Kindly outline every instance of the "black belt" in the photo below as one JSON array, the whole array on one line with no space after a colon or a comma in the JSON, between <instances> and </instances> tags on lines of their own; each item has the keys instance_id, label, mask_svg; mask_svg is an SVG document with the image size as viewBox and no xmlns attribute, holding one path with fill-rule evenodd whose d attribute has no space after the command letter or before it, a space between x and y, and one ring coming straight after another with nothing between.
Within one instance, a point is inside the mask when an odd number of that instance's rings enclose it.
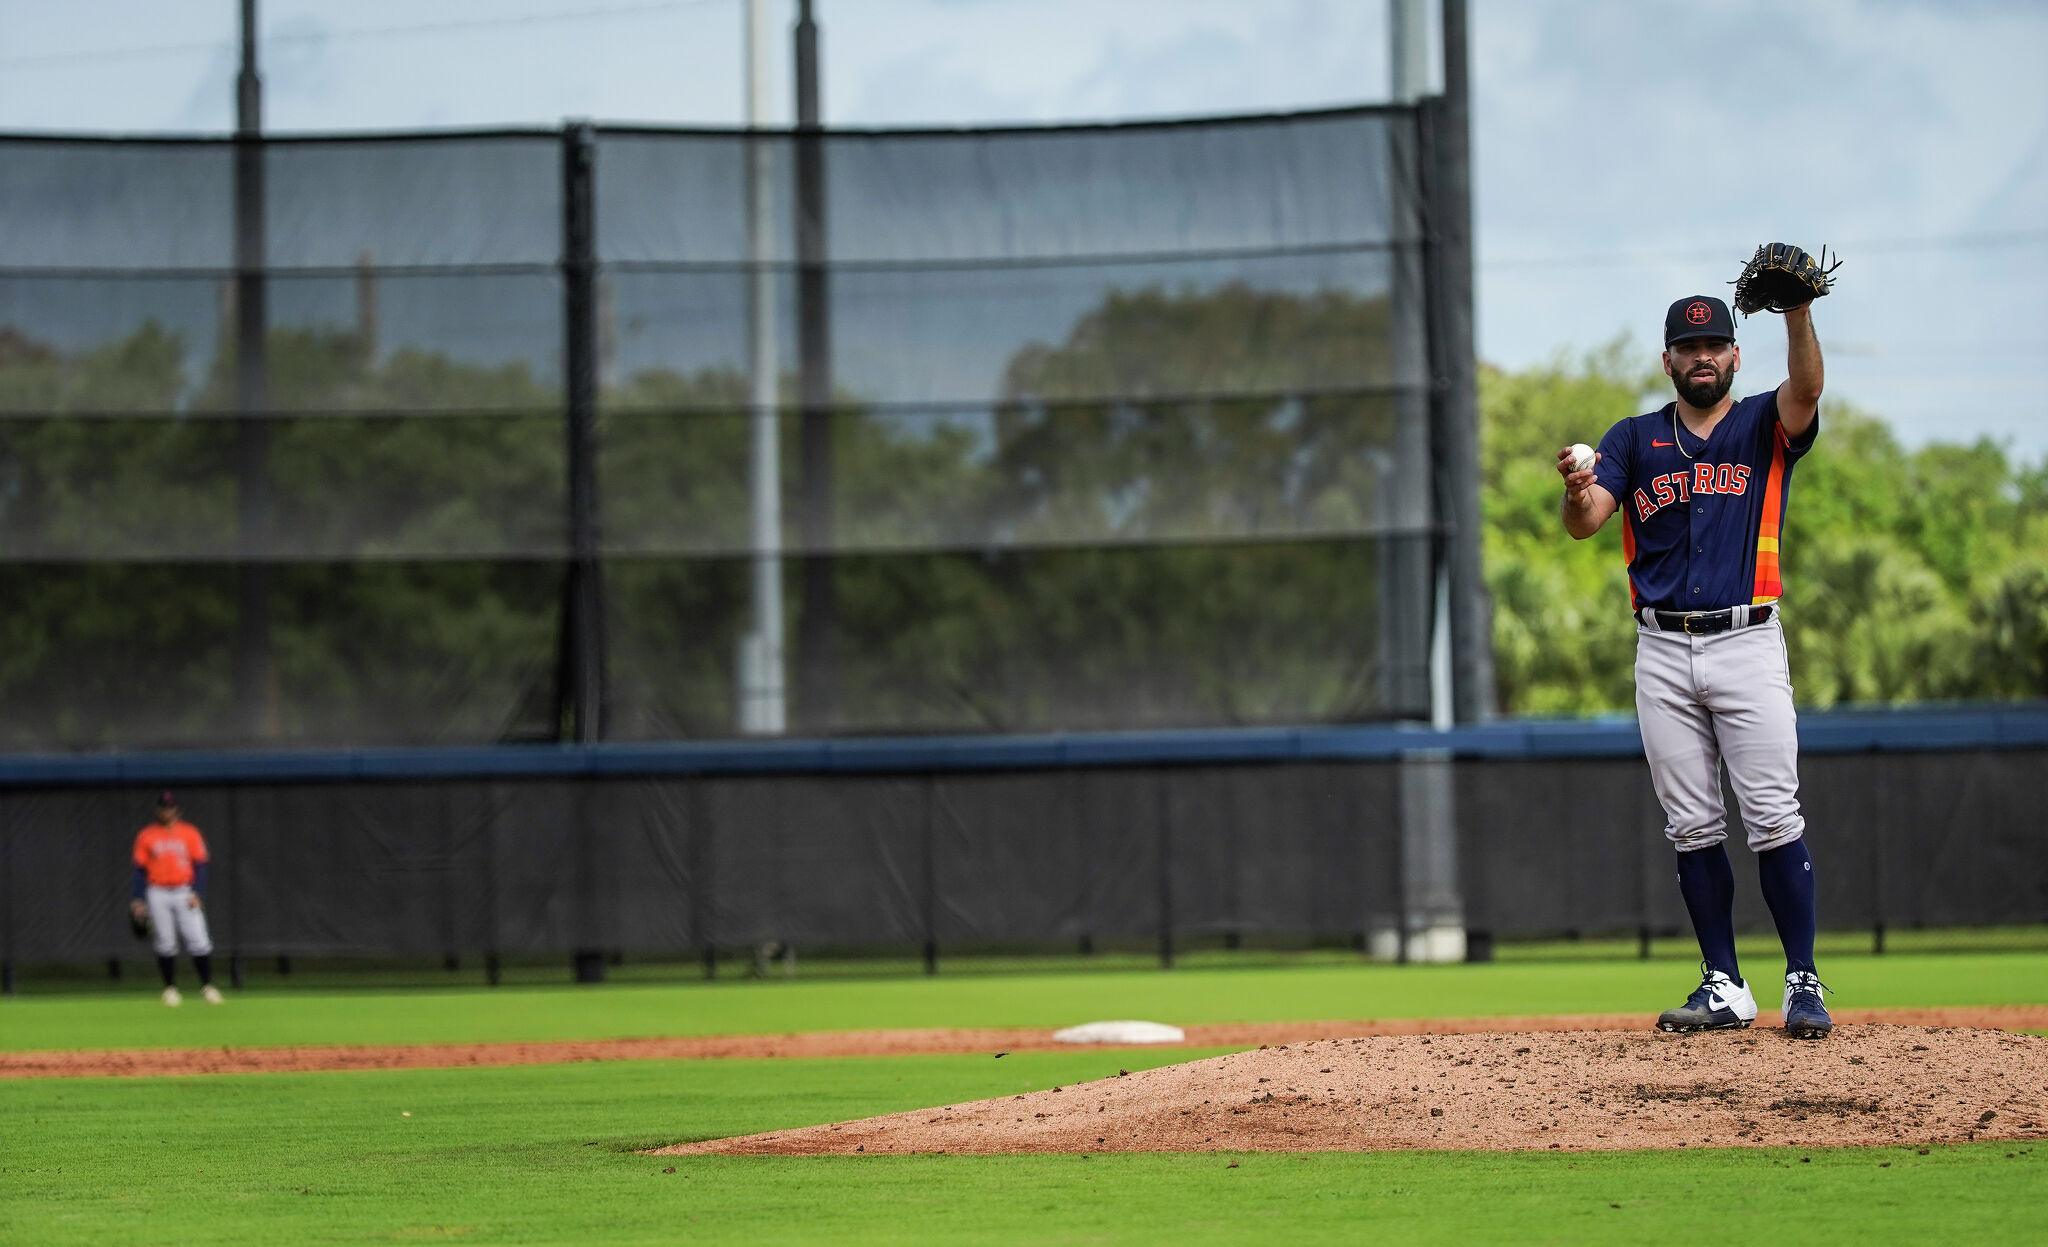
<instances>
[{"instance_id":1,"label":"black belt","mask_svg":"<svg viewBox=\"0 0 2048 1247\"><path fill-rule=\"evenodd\" d=\"M1644 623L1661 631L1681 632L1691 635L1709 635L1767 622L1775 615L1775 604L1766 603L1761 605L1741 606L1706 612L1675 612L1644 608L1637 617Z\"/></svg>"}]
</instances>

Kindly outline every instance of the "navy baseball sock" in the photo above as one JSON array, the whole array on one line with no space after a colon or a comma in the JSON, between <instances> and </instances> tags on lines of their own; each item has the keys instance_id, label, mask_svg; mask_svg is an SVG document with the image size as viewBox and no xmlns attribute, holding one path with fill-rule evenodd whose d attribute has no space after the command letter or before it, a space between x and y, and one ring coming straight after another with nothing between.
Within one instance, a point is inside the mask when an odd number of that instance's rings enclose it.
<instances>
[{"instance_id":1,"label":"navy baseball sock","mask_svg":"<svg viewBox=\"0 0 2048 1247\"><path fill-rule=\"evenodd\" d=\"M159 956L156 959L164 987L171 987L175 985L175 957Z\"/></svg>"},{"instance_id":2,"label":"navy baseball sock","mask_svg":"<svg viewBox=\"0 0 2048 1247\"><path fill-rule=\"evenodd\" d=\"M1788 973L1814 970L1814 946L1816 926L1816 893L1810 855L1802 839L1756 854L1763 895L1772 914L1785 952Z\"/></svg>"},{"instance_id":3,"label":"navy baseball sock","mask_svg":"<svg viewBox=\"0 0 2048 1247\"><path fill-rule=\"evenodd\" d=\"M194 954L193 961L202 987L211 984L212 980L211 958L210 954Z\"/></svg>"},{"instance_id":4,"label":"navy baseball sock","mask_svg":"<svg viewBox=\"0 0 2048 1247\"><path fill-rule=\"evenodd\" d=\"M1722 844L1717 843L1704 849L1677 852L1679 885L1705 961L1713 969L1722 971L1737 981L1741 981L1735 946L1733 917L1734 883L1731 864Z\"/></svg>"}]
</instances>

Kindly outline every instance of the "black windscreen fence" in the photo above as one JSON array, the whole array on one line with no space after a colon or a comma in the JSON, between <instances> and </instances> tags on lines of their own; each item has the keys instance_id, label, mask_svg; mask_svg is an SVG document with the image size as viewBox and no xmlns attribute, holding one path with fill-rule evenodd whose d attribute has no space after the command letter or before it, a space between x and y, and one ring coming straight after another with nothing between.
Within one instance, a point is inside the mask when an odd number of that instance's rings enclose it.
<instances>
[{"instance_id":1,"label":"black windscreen fence","mask_svg":"<svg viewBox=\"0 0 2048 1247\"><path fill-rule=\"evenodd\" d=\"M1109 766L1006 771L396 780L186 786L178 794L214 853L208 903L216 940L229 954L420 958L560 955L589 950L685 960L769 943L915 953L997 945L1080 948L1085 943L1157 943L1163 952L1220 936L1355 940L1408 926L1399 761ZM1934 753L1809 755L1801 765L1823 930L1972 926L2048 922L2048 850L2036 814L2048 800L2048 753L2019 749ZM1646 769L1639 758L1458 761L1457 859L1466 927L1493 936L1684 934L1688 929ZM152 794L133 785L0 790L0 953L11 966L137 956L126 927L130 843ZM1741 929L1771 930L1739 828L1732 835Z\"/></svg>"},{"instance_id":2,"label":"black windscreen fence","mask_svg":"<svg viewBox=\"0 0 2048 1247\"><path fill-rule=\"evenodd\" d=\"M1438 545L1430 508L1427 127L1407 108L1189 123L983 132L563 132L270 140L238 176L235 142L0 138L0 749L557 740L586 678L603 713L576 738L655 739L734 734L742 649L761 609L755 563L771 557L787 615L788 728L811 733L1132 728L1405 718L1426 713L1430 580ZM762 529L752 460L772 423L774 526Z\"/></svg>"}]
</instances>

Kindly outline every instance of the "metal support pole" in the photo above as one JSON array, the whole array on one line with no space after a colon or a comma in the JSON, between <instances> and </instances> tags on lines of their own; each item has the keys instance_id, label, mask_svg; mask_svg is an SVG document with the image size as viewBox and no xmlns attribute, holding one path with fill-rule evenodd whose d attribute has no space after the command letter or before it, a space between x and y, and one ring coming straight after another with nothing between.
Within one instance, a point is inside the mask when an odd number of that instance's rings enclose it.
<instances>
[{"instance_id":1,"label":"metal support pole","mask_svg":"<svg viewBox=\"0 0 2048 1247\"><path fill-rule=\"evenodd\" d=\"M576 983L603 983L607 977L606 932L601 929L607 899L614 895L614 888L601 881L598 857L598 839L592 809L595 780L586 776L572 780L572 834L575 838L574 890L576 945L572 953L572 976Z\"/></svg>"},{"instance_id":2,"label":"metal support pole","mask_svg":"<svg viewBox=\"0 0 2048 1247\"><path fill-rule=\"evenodd\" d=\"M745 734L775 735L786 730L782 536L775 286L774 276L773 181L769 143L759 129L767 124L769 109L769 14L766 0L747 0L745 16L747 138L745 189L751 271L748 298L752 630L742 638L738 662L738 729Z\"/></svg>"},{"instance_id":3,"label":"metal support pole","mask_svg":"<svg viewBox=\"0 0 2048 1247\"><path fill-rule=\"evenodd\" d=\"M1496 699L1490 632L1490 606L1483 582L1476 354L1473 314L1474 301L1467 0L1441 0L1445 89L1432 134L1435 156L1433 200L1435 338L1442 379L1438 420L1438 462L1442 465L1444 488L1439 507L1449 538L1447 569L1449 585L1451 663L1456 722L1478 723L1494 716Z\"/></svg>"},{"instance_id":4,"label":"metal support pole","mask_svg":"<svg viewBox=\"0 0 2048 1247\"><path fill-rule=\"evenodd\" d=\"M13 804L5 795L0 795L0 995L16 995L16 921Z\"/></svg>"},{"instance_id":5,"label":"metal support pole","mask_svg":"<svg viewBox=\"0 0 2048 1247\"><path fill-rule=\"evenodd\" d=\"M1440 723L1448 692L1434 681L1435 549L1431 536L1437 508L1434 492L1428 281L1424 242L1427 226L1425 150L1419 121L1412 113L1388 116L1387 175L1391 182L1390 325L1392 340L1394 438L1376 493L1380 589L1379 632L1381 705L1400 717L1428 716ZM1389 63L1394 102L1412 108L1423 91L1426 67L1414 53L1423 24L1424 0L1394 0L1389 9Z\"/></svg>"},{"instance_id":6,"label":"metal support pole","mask_svg":"<svg viewBox=\"0 0 2048 1247\"><path fill-rule=\"evenodd\" d=\"M570 738L579 744L602 739L605 706L601 569L598 559L599 520L595 463L598 345L594 193L595 135L590 123L572 123L563 131L564 235L561 265L564 283L566 436L569 566L566 582L562 702ZM579 983L603 982L606 977L604 952L594 933L597 920L597 844L590 814L587 781L575 784L571 833L575 840L577 945L572 952L572 976Z\"/></svg>"},{"instance_id":7,"label":"metal support pole","mask_svg":"<svg viewBox=\"0 0 2048 1247\"><path fill-rule=\"evenodd\" d=\"M715 828L710 817L702 780L691 780L685 798L689 821L689 872L692 890L691 905L692 942L700 951L704 979L714 980L717 972L716 930L714 907L716 893L713 874Z\"/></svg>"},{"instance_id":8,"label":"metal support pole","mask_svg":"<svg viewBox=\"0 0 2048 1247\"><path fill-rule=\"evenodd\" d=\"M598 548L600 520L596 478L597 320L594 195L595 136L589 123L572 123L565 129L563 150L564 232L561 265L564 285L566 445L569 565L565 586L561 714L567 737L579 743L603 739L605 702L603 598Z\"/></svg>"},{"instance_id":9,"label":"metal support pole","mask_svg":"<svg viewBox=\"0 0 2048 1247\"><path fill-rule=\"evenodd\" d=\"M564 135L564 236L562 260L565 301L565 379L570 567L567 582L567 698L572 739L581 744L602 738L605 699L601 570L597 555L599 523L596 472L596 412L599 356L594 187L595 135L588 122L568 125ZM579 984L605 981L605 954L594 930L597 919L597 845L587 780L575 783L571 834L575 837L578 944L572 953L572 976Z\"/></svg>"},{"instance_id":10,"label":"metal support pole","mask_svg":"<svg viewBox=\"0 0 2048 1247\"><path fill-rule=\"evenodd\" d=\"M801 467L800 537L803 545L802 610L798 641L798 707L810 731L829 731L838 720L837 644L838 607L834 560L833 392L829 274L826 267L828 227L824 138L821 129L819 35L810 0L800 0L795 36L797 115L795 158Z\"/></svg>"},{"instance_id":11,"label":"metal support pole","mask_svg":"<svg viewBox=\"0 0 2048 1247\"><path fill-rule=\"evenodd\" d=\"M1636 847L1638 895L1638 960L1650 960L1653 952L1655 902L1663 881L1671 877L1666 867L1668 843L1660 836L1654 837L1643 834L1643 828L1653 820L1644 817L1643 798L1638 794L1621 825Z\"/></svg>"},{"instance_id":12,"label":"metal support pole","mask_svg":"<svg viewBox=\"0 0 2048 1247\"><path fill-rule=\"evenodd\" d=\"M501 970L499 943L501 932L497 844L497 825L500 809L492 789L486 786L483 792L484 820L481 830L482 840L481 879L485 925L484 962L487 985L495 987L500 984Z\"/></svg>"},{"instance_id":13,"label":"metal support pole","mask_svg":"<svg viewBox=\"0 0 2048 1247\"><path fill-rule=\"evenodd\" d=\"M1392 927L1392 957L1399 964L1406 965L1410 958L1411 939L1412 885L1410 867L1413 854L1410 848L1410 826L1418 816L1411 806L1406 758L1399 763L1395 778L1397 787L1394 836L1390 837L1393 854L1394 911Z\"/></svg>"},{"instance_id":14,"label":"metal support pole","mask_svg":"<svg viewBox=\"0 0 2048 1247\"><path fill-rule=\"evenodd\" d=\"M935 776L927 772L922 781L923 826L921 871L923 947L924 966L926 975L936 975L938 967L936 849L937 798Z\"/></svg>"},{"instance_id":15,"label":"metal support pole","mask_svg":"<svg viewBox=\"0 0 2048 1247\"><path fill-rule=\"evenodd\" d=\"M1449 750L1426 749L1406 751L1399 762L1401 870L1400 961L1461 962L1466 956L1463 906L1459 878L1455 790L1455 760Z\"/></svg>"},{"instance_id":16,"label":"metal support pole","mask_svg":"<svg viewBox=\"0 0 2048 1247\"><path fill-rule=\"evenodd\" d=\"M268 475L266 249L264 159L261 108L262 92L256 53L257 0L240 0L240 67L236 82L236 130L234 143L235 331L238 521L238 597L234 684L238 735L251 742L274 738L280 730L270 624L269 533L272 509Z\"/></svg>"},{"instance_id":17,"label":"metal support pole","mask_svg":"<svg viewBox=\"0 0 2048 1247\"><path fill-rule=\"evenodd\" d=\"M1388 8L1388 42L1390 95L1395 103L1412 105L1428 93L1428 0L1390 0Z\"/></svg>"},{"instance_id":18,"label":"metal support pole","mask_svg":"<svg viewBox=\"0 0 2048 1247\"><path fill-rule=\"evenodd\" d=\"M1097 896L1096 863L1100 855L1085 850L1077 854L1079 880L1083 890L1078 910L1081 916L1082 928L1078 943L1079 953L1085 957L1095 954L1094 930L1097 919ZM1082 788L1082 772L1077 768L1069 768L1061 782L1065 799L1066 825L1082 846L1088 845L1091 839L1086 821L1086 804Z\"/></svg>"},{"instance_id":19,"label":"metal support pole","mask_svg":"<svg viewBox=\"0 0 2048 1247\"><path fill-rule=\"evenodd\" d=\"M437 867L438 896L444 969L452 973L459 969L461 938L457 916L457 893L455 863L458 848L452 785L440 785L439 790L438 824L440 832L440 848Z\"/></svg>"},{"instance_id":20,"label":"metal support pole","mask_svg":"<svg viewBox=\"0 0 2048 1247\"><path fill-rule=\"evenodd\" d=\"M230 951L228 961L230 987L241 991L245 982L245 965L243 947L244 926L239 902L246 844L242 831L240 788L231 788L227 790L228 808L228 837L225 866L227 899L227 943Z\"/></svg>"},{"instance_id":21,"label":"metal support pole","mask_svg":"<svg viewBox=\"0 0 2048 1247\"><path fill-rule=\"evenodd\" d=\"M1156 834L1157 838L1157 890L1159 955L1162 969L1172 969L1175 955L1172 874L1172 856L1173 842L1170 814L1170 798L1167 774L1165 768L1154 768Z\"/></svg>"},{"instance_id":22,"label":"metal support pole","mask_svg":"<svg viewBox=\"0 0 2048 1247\"><path fill-rule=\"evenodd\" d=\"M1880 777L1877 783L1866 790L1872 797L1870 816L1864 821L1870 837L1873 918L1872 931L1872 955L1884 955L1886 951L1886 900L1888 889L1887 856L1884 843L1886 823L1884 812L1889 806L1892 767L1880 765L1877 769Z\"/></svg>"}]
</instances>

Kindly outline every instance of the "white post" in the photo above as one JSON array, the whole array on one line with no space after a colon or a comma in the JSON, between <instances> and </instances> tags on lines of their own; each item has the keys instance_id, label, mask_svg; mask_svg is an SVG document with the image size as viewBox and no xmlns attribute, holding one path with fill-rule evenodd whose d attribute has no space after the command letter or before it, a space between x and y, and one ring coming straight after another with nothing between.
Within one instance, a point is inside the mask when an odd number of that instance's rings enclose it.
<instances>
[{"instance_id":1,"label":"white post","mask_svg":"<svg viewBox=\"0 0 2048 1247\"><path fill-rule=\"evenodd\" d=\"M1449 731L1455 724L1454 685L1450 628L1450 579L1447 568L1439 566L1436 573L1433 597L1429 671L1431 692L1431 718L1433 731Z\"/></svg>"},{"instance_id":2,"label":"white post","mask_svg":"<svg viewBox=\"0 0 2048 1247\"><path fill-rule=\"evenodd\" d=\"M1389 43L1390 95L1395 103L1411 104L1429 93L1428 31L1430 17L1429 0L1389 0Z\"/></svg>"},{"instance_id":3,"label":"white post","mask_svg":"<svg viewBox=\"0 0 2048 1247\"><path fill-rule=\"evenodd\" d=\"M1375 940L1376 952L1416 962L1464 961L1467 951L1458 866L1456 760L1449 750L1408 751L1400 761L1401 909L1395 928ZM1430 93L1429 32L1433 16L1430 0L1389 0L1389 39L1390 95L1395 103L1414 106ZM1455 706L1450 626L1450 578L1440 555L1427 589L1431 598L1428 671L1432 727L1443 732L1453 727ZM1423 290L1397 285L1397 299L1407 298L1408 315L1417 316ZM1414 269L1424 283L1432 279L1426 263ZM1434 518L1443 510L1434 497L1429 511ZM1434 463L1436 437L1425 460Z\"/></svg>"},{"instance_id":4,"label":"white post","mask_svg":"<svg viewBox=\"0 0 2048 1247\"><path fill-rule=\"evenodd\" d=\"M770 264L773 253L772 175L767 144L756 135L746 145L745 187L751 268L748 300L751 553L752 628L741 640L738 661L738 727L742 733L772 735L786 731L782 547L774 277ZM751 131L768 124L770 21L766 0L747 0L744 16L745 74L745 122Z\"/></svg>"},{"instance_id":5,"label":"white post","mask_svg":"<svg viewBox=\"0 0 2048 1247\"><path fill-rule=\"evenodd\" d=\"M1428 35L1430 24L1430 0L1388 0L1388 46L1390 96L1395 103L1413 104L1429 93ZM1449 627L1449 580L1446 568L1437 567L1431 594L1428 676L1432 727L1445 731L1453 725L1455 705Z\"/></svg>"}]
</instances>

